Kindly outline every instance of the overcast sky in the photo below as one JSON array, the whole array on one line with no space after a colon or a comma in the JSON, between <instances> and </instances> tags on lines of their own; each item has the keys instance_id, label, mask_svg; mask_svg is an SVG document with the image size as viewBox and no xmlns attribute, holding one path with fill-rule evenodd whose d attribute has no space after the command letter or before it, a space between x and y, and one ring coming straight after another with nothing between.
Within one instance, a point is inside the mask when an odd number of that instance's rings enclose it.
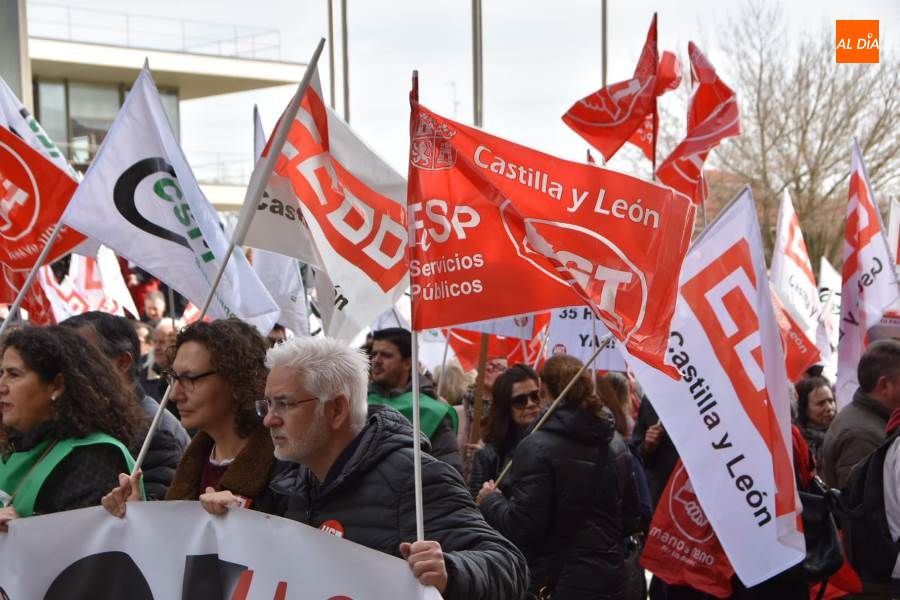
<instances>
[{"instance_id":1,"label":"overcast sky","mask_svg":"<svg viewBox=\"0 0 900 600\"><path fill-rule=\"evenodd\" d=\"M601 87L601 0L483 0L484 78L484 128L492 133L571 160L582 160L587 145L559 119L572 102ZM471 3L466 0L349 0L350 125L391 164L405 175L409 116L408 94L412 69L420 70L420 101L433 110L463 122L472 121ZM737 13L743 1L685 0L609 0L608 81L614 82L631 76L654 10L659 11L659 47L685 55L688 41L693 39L721 71L723 66L717 31ZM234 25L280 29L282 58L305 63L321 35L327 37L327 0L156 0L150 4L104 0L55 0L55 4L106 9ZM212 152L237 155L251 152L251 113L254 102L259 105L265 126L271 128L294 89L287 86L181 102L181 141L192 162ZM785 2L787 28L790 33L833 31L835 19L879 19L883 52L897 52L900 29L900 0L820 0ZM323 89L328 97L328 51L319 62ZM341 69L339 18L335 14L336 69ZM334 1L337 14L341 1Z\"/></svg>"}]
</instances>

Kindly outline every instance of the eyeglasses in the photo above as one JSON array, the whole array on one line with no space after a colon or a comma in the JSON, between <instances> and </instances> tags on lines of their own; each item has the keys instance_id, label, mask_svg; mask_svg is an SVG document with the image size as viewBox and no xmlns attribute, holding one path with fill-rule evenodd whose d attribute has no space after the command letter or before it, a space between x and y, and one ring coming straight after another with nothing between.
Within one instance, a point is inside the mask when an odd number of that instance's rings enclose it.
<instances>
[{"instance_id":1,"label":"eyeglasses","mask_svg":"<svg viewBox=\"0 0 900 600\"><path fill-rule=\"evenodd\" d=\"M202 373L194 375L190 374L179 374L173 370L167 370L162 373L167 380L170 387L174 387L176 382L180 384L185 391L192 392L195 390L196 382L201 379L202 379L218 372L216 370L212 370Z\"/></svg>"},{"instance_id":2,"label":"eyeglasses","mask_svg":"<svg viewBox=\"0 0 900 600\"><path fill-rule=\"evenodd\" d=\"M258 417L265 418L270 411L274 414L282 415L299 405L319 399L317 396L303 400L287 401L279 399L272 400L264 399L255 401L255 406Z\"/></svg>"},{"instance_id":3,"label":"eyeglasses","mask_svg":"<svg viewBox=\"0 0 900 600\"><path fill-rule=\"evenodd\" d=\"M500 372L504 371L508 368L505 364L497 362L487 363L485 370L488 372Z\"/></svg>"},{"instance_id":4,"label":"eyeglasses","mask_svg":"<svg viewBox=\"0 0 900 600\"><path fill-rule=\"evenodd\" d=\"M529 401L539 404L540 398L540 393L537 389L533 391L515 396L511 397L510 404L516 408L522 408L526 407Z\"/></svg>"}]
</instances>

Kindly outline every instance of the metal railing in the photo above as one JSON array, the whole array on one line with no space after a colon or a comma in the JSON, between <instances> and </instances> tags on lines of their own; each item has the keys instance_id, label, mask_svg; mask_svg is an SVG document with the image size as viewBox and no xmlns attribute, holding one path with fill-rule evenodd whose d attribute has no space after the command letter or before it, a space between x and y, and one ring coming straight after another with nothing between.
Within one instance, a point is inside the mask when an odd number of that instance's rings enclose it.
<instances>
[{"instance_id":1,"label":"metal railing","mask_svg":"<svg viewBox=\"0 0 900 600\"><path fill-rule=\"evenodd\" d=\"M27 11L29 35L33 37L138 48L228 57L271 60L281 60L281 33L277 30L126 13L118 11L93 9L29 1Z\"/></svg>"},{"instance_id":2,"label":"metal railing","mask_svg":"<svg viewBox=\"0 0 900 600\"><path fill-rule=\"evenodd\" d=\"M247 153L238 153L199 151L188 151L186 154L197 181L204 184L235 185L244 186L248 184L254 165Z\"/></svg>"}]
</instances>

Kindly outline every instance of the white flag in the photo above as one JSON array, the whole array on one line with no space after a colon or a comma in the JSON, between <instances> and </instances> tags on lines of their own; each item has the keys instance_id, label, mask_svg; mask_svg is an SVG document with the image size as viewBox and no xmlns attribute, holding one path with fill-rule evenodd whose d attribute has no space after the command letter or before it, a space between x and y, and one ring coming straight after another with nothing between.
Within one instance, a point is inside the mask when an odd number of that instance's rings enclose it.
<instances>
[{"instance_id":1,"label":"white flag","mask_svg":"<svg viewBox=\"0 0 900 600\"><path fill-rule=\"evenodd\" d=\"M253 254L253 268L281 311L280 324L299 335L309 335L309 324L306 300L306 294L298 261L292 257L256 248ZM254 105L254 159L258 161L265 147L266 139L258 110Z\"/></svg>"},{"instance_id":2,"label":"white flag","mask_svg":"<svg viewBox=\"0 0 900 600\"><path fill-rule=\"evenodd\" d=\"M62 219L73 228L104 243L116 252L168 284L196 305L202 306L229 245L214 209L201 191L173 134L149 70L145 68L135 82L86 175L72 199ZM208 312L215 318L235 316L254 324L265 336L277 320L280 311L238 248L229 260Z\"/></svg>"},{"instance_id":3,"label":"white flag","mask_svg":"<svg viewBox=\"0 0 900 600\"><path fill-rule=\"evenodd\" d=\"M682 376L678 382L638 360L626 356L680 454L699 501L739 578L748 587L768 579L805 558L805 541L798 524L801 509L793 472L790 403L784 355L771 301L762 242L753 199L748 188L696 239L684 262L666 358L677 366Z\"/></svg>"},{"instance_id":4,"label":"white flag","mask_svg":"<svg viewBox=\"0 0 900 600\"><path fill-rule=\"evenodd\" d=\"M819 298L822 305L823 317L817 337L817 343L824 358L826 375L832 382L836 381L837 365L837 352L839 337L839 330L841 311L841 275L823 255L820 259L819 282Z\"/></svg>"},{"instance_id":5,"label":"white flag","mask_svg":"<svg viewBox=\"0 0 900 600\"><path fill-rule=\"evenodd\" d=\"M534 314L526 314L468 323L455 326L454 329L469 331L474 331L487 334L520 339L529 340L533 339L535 334L534 330L535 322Z\"/></svg>"},{"instance_id":6,"label":"white flag","mask_svg":"<svg viewBox=\"0 0 900 600\"><path fill-rule=\"evenodd\" d=\"M552 311L546 348L546 354L551 356L555 354L569 354L584 362L588 361L609 331L602 321L596 317L591 309L584 305L559 308ZM626 364L622 354L618 349L620 342L613 337L592 363L592 369L608 371L626 371Z\"/></svg>"},{"instance_id":7,"label":"white flag","mask_svg":"<svg viewBox=\"0 0 900 600\"><path fill-rule=\"evenodd\" d=\"M891 202L889 214L888 239L890 251L892 253L895 263L900 263L900 198L894 197Z\"/></svg>"},{"instance_id":8,"label":"white flag","mask_svg":"<svg viewBox=\"0 0 900 600\"><path fill-rule=\"evenodd\" d=\"M822 356L816 342L822 312L814 276L798 218L793 208L789 193L785 190L780 206L769 276L772 290L776 297L774 307L785 344L788 375L792 381L799 379L806 369L820 361Z\"/></svg>"},{"instance_id":9,"label":"white flag","mask_svg":"<svg viewBox=\"0 0 900 600\"><path fill-rule=\"evenodd\" d=\"M859 146L853 141L848 205L843 256L841 310L839 333L836 397L839 410L850 402L858 386L857 365L868 343L869 329L879 323L887 310L900 298L895 261L888 247L875 197L868 179Z\"/></svg>"},{"instance_id":10,"label":"white flag","mask_svg":"<svg viewBox=\"0 0 900 600\"><path fill-rule=\"evenodd\" d=\"M315 73L292 124L268 190L278 192L261 203L247 233L246 244L286 254L274 244L284 244L272 221L288 219L288 207L300 206L325 272L333 285L333 291L329 291L320 269L317 275L318 296L327 335L349 341L395 303L408 286L408 267L406 257L407 233L403 224L406 199L406 181L375 154L323 103L319 80ZM275 190L272 181L278 180L289 188ZM299 221L292 225L295 232L302 225ZM300 239L296 233L289 241ZM334 305L327 306L330 295Z\"/></svg>"},{"instance_id":11,"label":"white flag","mask_svg":"<svg viewBox=\"0 0 900 600\"><path fill-rule=\"evenodd\" d=\"M0 125L10 130L48 158L62 170L77 180L77 173L68 163L63 153L50 138L38 122L15 95L4 80L0 77Z\"/></svg>"}]
</instances>

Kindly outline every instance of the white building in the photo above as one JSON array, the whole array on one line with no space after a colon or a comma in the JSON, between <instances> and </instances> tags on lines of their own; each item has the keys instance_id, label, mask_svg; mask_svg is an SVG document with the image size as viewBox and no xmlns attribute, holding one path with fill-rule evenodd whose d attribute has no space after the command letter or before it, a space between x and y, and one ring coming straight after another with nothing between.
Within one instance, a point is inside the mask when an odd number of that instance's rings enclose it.
<instances>
[{"instance_id":1,"label":"white building","mask_svg":"<svg viewBox=\"0 0 900 600\"><path fill-rule=\"evenodd\" d=\"M76 168L83 171L95 154L144 61L148 60L176 135L180 127L179 101L295 83L301 79L306 65L282 60L280 32L273 30L82 8L31 1L27 3L27 63L30 67L34 115ZM220 210L233 210L243 201L244 189L252 166L249 155L217 153L191 164L209 200ZM141 5L122 4L123 8L139 10Z\"/></svg>"}]
</instances>

